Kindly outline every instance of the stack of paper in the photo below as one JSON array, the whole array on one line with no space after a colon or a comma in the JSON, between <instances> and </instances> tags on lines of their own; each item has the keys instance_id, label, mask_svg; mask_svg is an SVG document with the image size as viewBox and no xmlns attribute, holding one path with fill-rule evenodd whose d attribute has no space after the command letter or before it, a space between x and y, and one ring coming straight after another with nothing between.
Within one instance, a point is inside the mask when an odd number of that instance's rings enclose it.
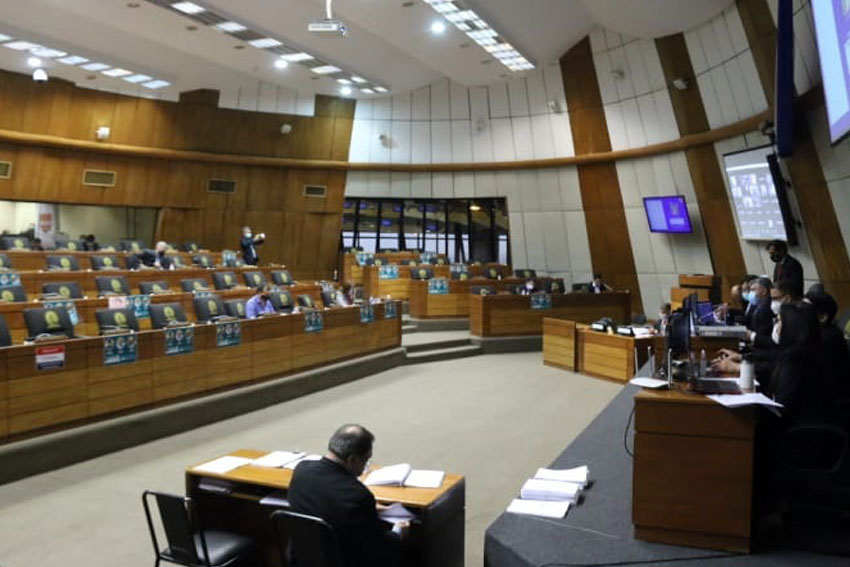
<instances>
[{"instance_id":1,"label":"stack of paper","mask_svg":"<svg viewBox=\"0 0 850 567\"><path fill-rule=\"evenodd\" d=\"M253 466L274 468L280 468L297 459L300 459L306 455L302 452L278 451L274 451L254 460L252 464Z\"/></svg>"},{"instance_id":2,"label":"stack of paper","mask_svg":"<svg viewBox=\"0 0 850 567\"><path fill-rule=\"evenodd\" d=\"M777 408L783 408L782 404L772 400L761 393L746 393L742 394L735 394L709 395L707 397L724 406L730 408L735 408L750 405L760 405Z\"/></svg>"},{"instance_id":3,"label":"stack of paper","mask_svg":"<svg viewBox=\"0 0 850 567\"><path fill-rule=\"evenodd\" d=\"M405 480L411 471L411 465L406 463L403 463L395 465L382 467L369 473L364 482L368 486L402 486Z\"/></svg>"},{"instance_id":4,"label":"stack of paper","mask_svg":"<svg viewBox=\"0 0 850 567\"><path fill-rule=\"evenodd\" d=\"M379 516L382 520L392 523L400 521L409 521L414 519L418 516L408 510L400 503L394 503L379 512Z\"/></svg>"},{"instance_id":5,"label":"stack of paper","mask_svg":"<svg viewBox=\"0 0 850 567\"><path fill-rule=\"evenodd\" d=\"M534 478L537 479L574 483L579 485L583 489L587 487L589 476L589 468L586 466L574 467L576 468L558 470L554 469L539 468L535 474Z\"/></svg>"},{"instance_id":6,"label":"stack of paper","mask_svg":"<svg viewBox=\"0 0 850 567\"><path fill-rule=\"evenodd\" d=\"M224 474L239 467L252 463L253 459L233 456L225 456L208 462L204 463L193 468L194 471L211 473L216 474Z\"/></svg>"},{"instance_id":7,"label":"stack of paper","mask_svg":"<svg viewBox=\"0 0 850 567\"><path fill-rule=\"evenodd\" d=\"M291 470L295 469L297 465L304 461L316 461L321 460L322 456L317 454L307 454L297 458L285 464L283 468Z\"/></svg>"},{"instance_id":8,"label":"stack of paper","mask_svg":"<svg viewBox=\"0 0 850 567\"><path fill-rule=\"evenodd\" d=\"M438 488L442 485L445 475L444 471L434 470L412 470L408 475L404 481L403 486L417 488Z\"/></svg>"},{"instance_id":9,"label":"stack of paper","mask_svg":"<svg viewBox=\"0 0 850 567\"><path fill-rule=\"evenodd\" d=\"M524 500L559 501L566 501L574 503L578 500L578 496L582 486L576 483L551 480L533 479L529 479L523 485L520 492L520 497Z\"/></svg>"},{"instance_id":10,"label":"stack of paper","mask_svg":"<svg viewBox=\"0 0 850 567\"><path fill-rule=\"evenodd\" d=\"M279 507L288 507L289 503L286 497L286 493L283 491L273 491L264 497L260 500L260 504L263 505Z\"/></svg>"},{"instance_id":11,"label":"stack of paper","mask_svg":"<svg viewBox=\"0 0 850 567\"><path fill-rule=\"evenodd\" d=\"M555 469L539 468L536 472L534 478L527 480L522 486L519 499L514 499L508 507L507 512L518 514L540 516L554 518L563 518L571 506L577 502L581 491L587 487L589 479L589 468L584 466L567 469Z\"/></svg>"},{"instance_id":12,"label":"stack of paper","mask_svg":"<svg viewBox=\"0 0 850 567\"><path fill-rule=\"evenodd\" d=\"M542 501L518 499L514 499L507 508L507 512L523 515L539 516L553 518L562 518L566 515L571 503L567 501Z\"/></svg>"}]
</instances>

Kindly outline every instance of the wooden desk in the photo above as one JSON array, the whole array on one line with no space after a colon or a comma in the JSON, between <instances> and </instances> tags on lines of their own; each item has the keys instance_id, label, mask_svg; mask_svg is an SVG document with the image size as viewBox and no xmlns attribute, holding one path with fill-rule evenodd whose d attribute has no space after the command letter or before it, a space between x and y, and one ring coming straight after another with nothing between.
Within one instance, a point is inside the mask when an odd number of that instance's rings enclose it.
<instances>
[{"instance_id":1,"label":"wooden desk","mask_svg":"<svg viewBox=\"0 0 850 567\"><path fill-rule=\"evenodd\" d=\"M562 318L584 323L590 323L602 317L611 317L617 322L629 321L631 314L631 297L629 292L617 292L613 293L593 294L576 293L552 295L552 309L531 309L529 296L506 295L470 296L470 331L472 335L488 337L493 336L542 335L544 317Z\"/></svg>"},{"instance_id":2,"label":"wooden desk","mask_svg":"<svg viewBox=\"0 0 850 567\"><path fill-rule=\"evenodd\" d=\"M633 471L633 522L637 539L669 544L746 552L750 551L755 417L753 408L727 409L703 396L674 391L642 391L635 396L635 432Z\"/></svg>"},{"instance_id":3,"label":"wooden desk","mask_svg":"<svg viewBox=\"0 0 850 567\"><path fill-rule=\"evenodd\" d=\"M656 337L652 336L639 338L601 332L588 328L584 328L576 331L578 371L584 374L613 380L621 382L626 382L634 377L636 370L648 360L647 347L652 347L656 353ZM637 349L638 361L638 367L635 366L635 349Z\"/></svg>"},{"instance_id":4,"label":"wooden desk","mask_svg":"<svg viewBox=\"0 0 850 567\"><path fill-rule=\"evenodd\" d=\"M428 281L412 280L410 284L410 297L409 312L411 317L423 319L436 318L464 318L470 315L469 299L471 288L478 286L492 287L497 293L511 293L514 287L526 283L523 279L510 277L497 280L473 276L469 279L449 281L449 294L428 294Z\"/></svg>"},{"instance_id":5,"label":"wooden desk","mask_svg":"<svg viewBox=\"0 0 850 567\"><path fill-rule=\"evenodd\" d=\"M281 565L279 547L274 536L269 518L276 507L260 505L259 501L271 492L288 490L292 475L292 470L255 467L247 464L225 474L200 473L190 468L186 470L186 493L196 501L204 526L208 529L218 529L241 533L259 541L268 565ZM418 515L418 521L413 523L408 544L413 548L414 565L425 567L464 567L465 481L462 475L446 474L442 486L437 489L421 489L390 487L369 487L379 502L388 503L399 502ZM238 450L229 455L251 458L258 458L267 452L254 450ZM205 490L203 484L204 480L224 488L224 492Z\"/></svg>"},{"instance_id":6,"label":"wooden desk","mask_svg":"<svg viewBox=\"0 0 850 567\"><path fill-rule=\"evenodd\" d=\"M576 335L578 329L586 327L586 325L576 323L575 321L551 317L543 317L543 360L546 365L574 371L578 368L577 360Z\"/></svg>"},{"instance_id":7,"label":"wooden desk","mask_svg":"<svg viewBox=\"0 0 850 567\"><path fill-rule=\"evenodd\" d=\"M320 332L305 332L304 313L241 321L242 339L239 345L218 348L215 325L195 325L194 352L166 357L164 353L164 331L143 331L136 334L138 341L138 359L135 363L107 366L103 364L103 337L93 337L61 341L66 350L65 368L37 371L35 363L35 345L25 345L0 348L0 443L54 429L71 426L122 411L137 410L254 381L272 379L291 373L369 353L398 347L401 343L401 316L385 320L383 303L374 306L374 323L361 323L359 307L336 308L324 311L324 329Z\"/></svg>"},{"instance_id":8,"label":"wooden desk","mask_svg":"<svg viewBox=\"0 0 850 567\"><path fill-rule=\"evenodd\" d=\"M90 267L90 257L96 255L114 255L123 263L123 259L129 252L115 250L110 252L105 250L93 252L62 250L36 251L24 250L6 250L1 252L8 255L14 271L34 271L46 269L47 264L46 257L55 255L76 257L81 269L86 269ZM208 254L216 265L220 264L222 260L222 252L200 251L196 253L178 252L171 252L167 254L180 257L186 266L192 266L192 255L201 253Z\"/></svg>"}]
</instances>

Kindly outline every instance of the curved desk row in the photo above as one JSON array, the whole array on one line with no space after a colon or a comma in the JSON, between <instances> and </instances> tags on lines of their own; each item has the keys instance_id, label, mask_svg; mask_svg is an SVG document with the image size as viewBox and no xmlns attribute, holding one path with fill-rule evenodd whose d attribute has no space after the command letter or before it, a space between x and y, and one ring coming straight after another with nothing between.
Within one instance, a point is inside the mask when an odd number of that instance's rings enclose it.
<instances>
[{"instance_id":1,"label":"curved desk row","mask_svg":"<svg viewBox=\"0 0 850 567\"><path fill-rule=\"evenodd\" d=\"M47 267L47 256L70 256L76 258L82 268L89 268L89 257L94 256L111 255L123 259L129 252L114 250L105 250L92 252L65 250L34 251L29 250L0 250L0 253L7 255L12 265L12 270L20 271L41 270ZM168 256L177 256L187 266L193 265L192 256L196 254L206 254L210 256L213 264L218 266L222 261L222 252L200 251L195 253L181 252L168 252Z\"/></svg>"},{"instance_id":2,"label":"curved desk row","mask_svg":"<svg viewBox=\"0 0 850 567\"><path fill-rule=\"evenodd\" d=\"M118 412L134 410L247 382L276 378L289 373L374 352L398 347L400 343L400 306L395 302L395 318L385 318L385 304L373 305L373 322L361 322L360 307L335 308L323 311L323 329L309 332L305 326L305 313L240 321L241 341L234 346L218 346L217 325L211 324L194 326L194 349L189 354L165 355L166 330L137 332L137 361L107 366L104 361L105 342L112 337L91 337L37 345L14 346L0 349L0 442L60 426L65 427ZM64 347L64 367L38 370L36 357L42 348Z\"/></svg>"}]
</instances>

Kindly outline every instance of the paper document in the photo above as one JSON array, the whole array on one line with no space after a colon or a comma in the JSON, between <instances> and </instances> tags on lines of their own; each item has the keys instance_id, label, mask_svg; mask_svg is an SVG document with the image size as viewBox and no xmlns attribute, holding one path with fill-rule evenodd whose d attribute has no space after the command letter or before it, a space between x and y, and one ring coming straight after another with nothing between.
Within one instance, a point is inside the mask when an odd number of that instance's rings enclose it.
<instances>
[{"instance_id":1,"label":"paper document","mask_svg":"<svg viewBox=\"0 0 850 567\"><path fill-rule=\"evenodd\" d=\"M542 501L536 500L514 499L507 508L507 512L523 515L541 516L551 518L564 518L570 506L570 502L564 501Z\"/></svg>"},{"instance_id":2,"label":"paper document","mask_svg":"<svg viewBox=\"0 0 850 567\"><path fill-rule=\"evenodd\" d=\"M581 486L581 488L585 488L588 482L589 469L586 465L569 469L553 469L539 468L535 474L534 479L575 483Z\"/></svg>"},{"instance_id":3,"label":"paper document","mask_svg":"<svg viewBox=\"0 0 850 567\"><path fill-rule=\"evenodd\" d=\"M761 405L776 408L783 408L782 404L774 401L761 393L746 393L742 394L722 395L710 395L706 397L726 407L733 408L751 405Z\"/></svg>"},{"instance_id":4,"label":"paper document","mask_svg":"<svg viewBox=\"0 0 850 567\"><path fill-rule=\"evenodd\" d=\"M233 456L225 456L208 462L204 463L193 468L194 471L218 474L224 474L239 467L249 464L253 461L252 459Z\"/></svg>"},{"instance_id":5,"label":"paper document","mask_svg":"<svg viewBox=\"0 0 850 567\"><path fill-rule=\"evenodd\" d=\"M650 388L654 389L666 387L668 386L668 382L665 380L661 380L652 378L642 377L638 377L631 379L629 383L638 386L646 388Z\"/></svg>"},{"instance_id":6,"label":"paper document","mask_svg":"<svg viewBox=\"0 0 850 567\"><path fill-rule=\"evenodd\" d=\"M286 493L283 491L275 491L270 493L264 497L260 500L260 504L263 505L283 507L288 507L289 503L286 497Z\"/></svg>"},{"instance_id":7,"label":"paper document","mask_svg":"<svg viewBox=\"0 0 850 567\"><path fill-rule=\"evenodd\" d=\"M523 485L520 492L521 498L525 500L566 501L575 503L581 490L581 485L577 483L551 480L529 479Z\"/></svg>"},{"instance_id":8,"label":"paper document","mask_svg":"<svg viewBox=\"0 0 850 567\"><path fill-rule=\"evenodd\" d=\"M411 465L406 463L402 463L396 465L388 466L377 469L369 473L364 482L368 486L401 486L411 471Z\"/></svg>"},{"instance_id":9,"label":"paper document","mask_svg":"<svg viewBox=\"0 0 850 567\"><path fill-rule=\"evenodd\" d=\"M317 454L307 454L285 464L283 468L291 470L295 469L297 465L304 461L316 461L321 460L322 456Z\"/></svg>"},{"instance_id":10,"label":"paper document","mask_svg":"<svg viewBox=\"0 0 850 567\"><path fill-rule=\"evenodd\" d=\"M400 521L408 521L418 518L415 514L406 509L401 503L394 503L385 509L379 512L379 517L383 520L392 523Z\"/></svg>"},{"instance_id":11,"label":"paper document","mask_svg":"<svg viewBox=\"0 0 850 567\"><path fill-rule=\"evenodd\" d=\"M405 487L426 488L438 488L442 485L445 474L444 471L434 470L412 470L405 479L403 484Z\"/></svg>"},{"instance_id":12,"label":"paper document","mask_svg":"<svg viewBox=\"0 0 850 567\"><path fill-rule=\"evenodd\" d=\"M273 451L253 461L252 465L260 467L280 468L289 463L306 455L302 452L278 451Z\"/></svg>"}]
</instances>

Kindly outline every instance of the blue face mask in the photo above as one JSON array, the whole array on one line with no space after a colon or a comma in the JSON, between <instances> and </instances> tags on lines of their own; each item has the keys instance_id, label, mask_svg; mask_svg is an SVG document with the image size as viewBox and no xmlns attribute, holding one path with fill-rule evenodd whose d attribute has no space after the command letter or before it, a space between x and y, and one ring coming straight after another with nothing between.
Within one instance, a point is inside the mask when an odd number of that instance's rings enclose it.
<instances>
[{"instance_id":1,"label":"blue face mask","mask_svg":"<svg viewBox=\"0 0 850 567\"><path fill-rule=\"evenodd\" d=\"M744 298L748 303L752 303L756 302L757 299L755 291L750 290L744 294Z\"/></svg>"}]
</instances>

